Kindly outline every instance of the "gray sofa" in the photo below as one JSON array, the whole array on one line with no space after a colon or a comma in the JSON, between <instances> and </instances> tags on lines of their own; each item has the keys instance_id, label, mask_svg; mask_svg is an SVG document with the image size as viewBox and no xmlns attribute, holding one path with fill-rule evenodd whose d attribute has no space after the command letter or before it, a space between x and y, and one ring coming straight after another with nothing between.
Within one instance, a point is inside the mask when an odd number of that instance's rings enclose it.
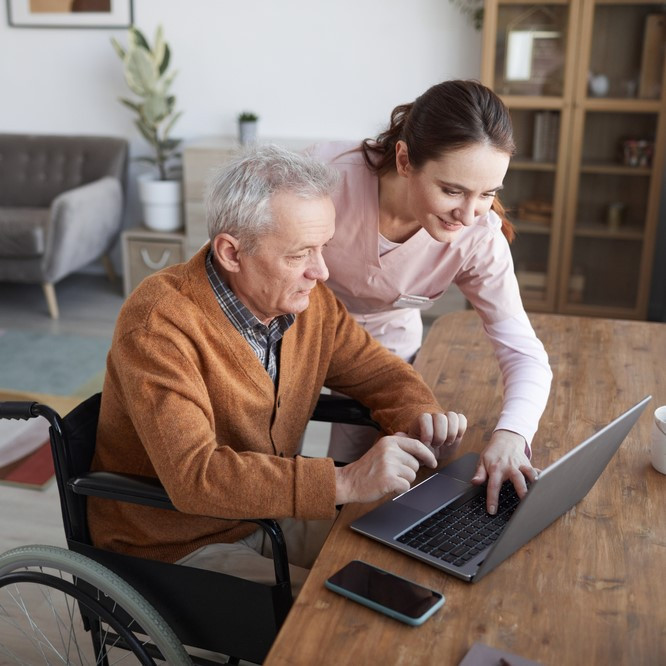
<instances>
[{"instance_id":1,"label":"gray sofa","mask_svg":"<svg viewBox=\"0 0 666 666\"><path fill-rule=\"evenodd\" d=\"M54 286L59 280L106 254L115 242L121 230L128 148L126 139L98 136L0 134L0 281L42 284L51 316L57 319L59 314ZM106 256L107 271L113 271Z\"/></svg>"}]
</instances>

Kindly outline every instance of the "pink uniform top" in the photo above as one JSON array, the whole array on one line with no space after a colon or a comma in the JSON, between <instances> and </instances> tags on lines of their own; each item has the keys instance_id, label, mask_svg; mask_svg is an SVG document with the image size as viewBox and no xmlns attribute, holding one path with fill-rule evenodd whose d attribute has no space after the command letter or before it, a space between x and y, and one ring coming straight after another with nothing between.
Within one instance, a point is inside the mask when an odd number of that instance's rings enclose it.
<instances>
[{"instance_id":1,"label":"pink uniform top","mask_svg":"<svg viewBox=\"0 0 666 666\"><path fill-rule=\"evenodd\" d=\"M496 427L517 432L531 442L547 400L552 376L545 351L536 336L523 309L508 242L501 231L501 220L492 211L476 220L474 225L463 228L451 243L435 241L423 228L405 242L382 254L379 247L393 244L382 243L379 228L378 176L367 168L357 144L340 142L313 145L307 153L333 167L341 174L341 182L333 198L336 210L336 232L323 252L330 274L327 284L359 322L388 348L406 359L411 359L421 345L422 327L420 313L445 293L452 283L456 284L480 316L493 345L502 371L504 383L504 407Z\"/></svg>"}]
</instances>

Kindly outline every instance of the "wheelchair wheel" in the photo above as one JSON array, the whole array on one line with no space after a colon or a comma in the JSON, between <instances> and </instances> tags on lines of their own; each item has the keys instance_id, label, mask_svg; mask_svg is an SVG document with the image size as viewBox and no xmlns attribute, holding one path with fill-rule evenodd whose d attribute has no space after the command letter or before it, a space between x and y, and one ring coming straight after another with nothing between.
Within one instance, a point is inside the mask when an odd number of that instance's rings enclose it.
<instances>
[{"instance_id":1,"label":"wheelchair wheel","mask_svg":"<svg viewBox=\"0 0 666 666\"><path fill-rule=\"evenodd\" d=\"M192 662L174 633L157 612L138 592L110 570L87 557L62 548L36 545L17 548L0 555L0 664L67 664L88 665L139 664L150 666L161 664L191 666Z\"/></svg>"}]
</instances>

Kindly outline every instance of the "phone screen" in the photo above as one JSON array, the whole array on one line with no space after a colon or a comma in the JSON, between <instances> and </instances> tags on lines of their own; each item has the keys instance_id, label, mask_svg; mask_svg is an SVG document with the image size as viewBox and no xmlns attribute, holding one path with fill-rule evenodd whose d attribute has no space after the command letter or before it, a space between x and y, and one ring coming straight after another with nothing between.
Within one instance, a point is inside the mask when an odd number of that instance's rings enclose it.
<instances>
[{"instance_id":1,"label":"phone screen","mask_svg":"<svg viewBox=\"0 0 666 666\"><path fill-rule=\"evenodd\" d=\"M375 605L389 610L396 614L412 620L424 619L429 616L429 611L439 607L443 601L443 595L386 571L380 569L361 561L353 560L327 580L327 586L339 592L346 591L357 597L368 600Z\"/></svg>"}]
</instances>

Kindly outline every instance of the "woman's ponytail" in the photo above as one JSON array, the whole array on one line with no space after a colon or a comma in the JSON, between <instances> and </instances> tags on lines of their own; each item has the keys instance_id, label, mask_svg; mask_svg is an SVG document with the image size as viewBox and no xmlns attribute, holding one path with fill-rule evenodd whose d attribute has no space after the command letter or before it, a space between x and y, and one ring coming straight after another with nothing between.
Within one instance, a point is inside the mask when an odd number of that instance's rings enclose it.
<instances>
[{"instance_id":1,"label":"woman's ponytail","mask_svg":"<svg viewBox=\"0 0 666 666\"><path fill-rule=\"evenodd\" d=\"M374 139L365 139L361 144L361 149L367 167L377 174L382 175L395 168L395 148L398 141L403 138L405 123L414 104L413 102L395 107L392 111L388 128Z\"/></svg>"}]
</instances>

